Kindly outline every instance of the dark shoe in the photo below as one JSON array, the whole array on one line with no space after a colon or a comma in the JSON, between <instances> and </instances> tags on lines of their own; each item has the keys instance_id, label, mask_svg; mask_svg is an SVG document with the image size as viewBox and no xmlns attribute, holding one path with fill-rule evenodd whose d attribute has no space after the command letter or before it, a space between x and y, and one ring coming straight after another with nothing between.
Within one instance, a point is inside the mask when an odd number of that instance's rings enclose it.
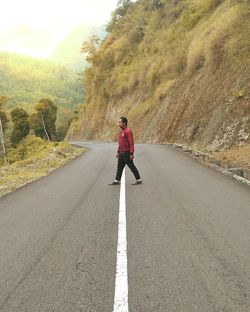
<instances>
[{"instance_id":1,"label":"dark shoe","mask_svg":"<svg viewBox=\"0 0 250 312\"><path fill-rule=\"evenodd\" d=\"M108 184L110 185L119 185L121 183L118 181L114 181L111 183Z\"/></svg>"},{"instance_id":2,"label":"dark shoe","mask_svg":"<svg viewBox=\"0 0 250 312\"><path fill-rule=\"evenodd\" d=\"M140 179L141 180L136 180L134 184L133 182L132 185L137 185L142 184L142 180Z\"/></svg>"}]
</instances>

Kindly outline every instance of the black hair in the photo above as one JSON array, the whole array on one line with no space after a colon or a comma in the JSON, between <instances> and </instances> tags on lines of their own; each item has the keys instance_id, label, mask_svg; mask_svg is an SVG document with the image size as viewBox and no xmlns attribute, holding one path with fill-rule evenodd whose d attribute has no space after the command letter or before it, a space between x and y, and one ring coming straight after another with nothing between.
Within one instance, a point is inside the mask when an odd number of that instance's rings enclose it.
<instances>
[{"instance_id":1,"label":"black hair","mask_svg":"<svg viewBox=\"0 0 250 312\"><path fill-rule=\"evenodd\" d=\"M121 119L122 123L126 124L127 126L128 121L126 117L121 117L118 119Z\"/></svg>"}]
</instances>

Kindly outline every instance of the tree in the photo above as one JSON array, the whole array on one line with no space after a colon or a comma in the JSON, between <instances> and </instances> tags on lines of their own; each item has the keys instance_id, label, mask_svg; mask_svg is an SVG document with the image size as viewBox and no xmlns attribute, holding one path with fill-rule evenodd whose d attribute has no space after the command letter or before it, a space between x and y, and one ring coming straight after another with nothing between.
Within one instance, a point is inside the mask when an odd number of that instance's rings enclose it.
<instances>
[{"instance_id":1,"label":"tree","mask_svg":"<svg viewBox=\"0 0 250 312\"><path fill-rule=\"evenodd\" d=\"M2 124L3 130L3 131L6 130L8 119L7 115L3 109L3 106L6 104L9 99L9 97L5 96L0 96L0 116Z\"/></svg>"},{"instance_id":2,"label":"tree","mask_svg":"<svg viewBox=\"0 0 250 312\"><path fill-rule=\"evenodd\" d=\"M157 10L163 7L163 4L161 0L153 0L145 2L145 9L148 10Z\"/></svg>"},{"instance_id":3,"label":"tree","mask_svg":"<svg viewBox=\"0 0 250 312\"><path fill-rule=\"evenodd\" d=\"M108 32L111 32L117 23L127 12L129 8L133 3L132 4L131 0L119 0L117 6L117 7L114 11L111 16L111 19L108 24L106 28L107 33Z\"/></svg>"},{"instance_id":4,"label":"tree","mask_svg":"<svg viewBox=\"0 0 250 312\"><path fill-rule=\"evenodd\" d=\"M9 98L5 96L0 96L0 139L2 147L4 159L4 164L7 165L8 165L8 161L7 154L6 146L5 142L4 133L5 128L8 121L8 119L6 113L2 110L3 106L8 100Z\"/></svg>"},{"instance_id":5,"label":"tree","mask_svg":"<svg viewBox=\"0 0 250 312\"><path fill-rule=\"evenodd\" d=\"M16 147L19 142L25 137L29 134L30 128L29 116L27 112L23 109L17 107L11 111L11 117L14 124L14 127L12 131L11 138L11 142L14 148L15 147Z\"/></svg>"},{"instance_id":6,"label":"tree","mask_svg":"<svg viewBox=\"0 0 250 312\"><path fill-rule=\"evenodd\" d=\"M81 53L86 54L87 54L85 59L86 59L87 62L92 63L93 63L94 58L97 51L97 50L100 40L96 35L93 35L89 37L88 40L87 40L82 43L81 52Z\"/></svg>"},{"instance_id":7,"label":"tree","mask_svg":"<svg viewBox=\"0 0 250 312\"><path fill-rule=\"evenodd\" d=\"M35 108L37 111L37 113L33 114L30 119L31 125L36 135L42 138L50 140L54 140L56 136L56 128L55 124L57 117L57 108L56 106L51 100L47 99L41 99L37 105L36 104Z\"/></svg>"},{"instance_id":8,"label":"tree","mask_svg":"<svg viewBox=\"0 0 250 312\"><path fill-rule=\"evenodd\" d=\"M69 129L71 123L73 119L73 117L71 117L58 127L57 126L56 135L56 141L63 141Z\"/></svg>"}]
</instances>

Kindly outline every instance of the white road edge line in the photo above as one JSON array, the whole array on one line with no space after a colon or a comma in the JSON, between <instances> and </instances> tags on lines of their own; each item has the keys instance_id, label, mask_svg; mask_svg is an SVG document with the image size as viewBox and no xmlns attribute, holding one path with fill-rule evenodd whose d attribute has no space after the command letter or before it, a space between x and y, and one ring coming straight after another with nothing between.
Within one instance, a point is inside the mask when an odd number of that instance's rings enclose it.
<instances>
[{"instance_id":1,"label":"white road edge line","mask_svg":"<svg viewBox=\"0 0 250 312\"><path fill-rule=\"evenodd\" d=\"M125 167L123 173L121 180L120 190L119 213L118 237L117 254L116 272L115 285L115 291L113 312L128 312L128 286L127 263L127 244L126 221L126 212L125 189Z\"/></svg>"}]
</instances>

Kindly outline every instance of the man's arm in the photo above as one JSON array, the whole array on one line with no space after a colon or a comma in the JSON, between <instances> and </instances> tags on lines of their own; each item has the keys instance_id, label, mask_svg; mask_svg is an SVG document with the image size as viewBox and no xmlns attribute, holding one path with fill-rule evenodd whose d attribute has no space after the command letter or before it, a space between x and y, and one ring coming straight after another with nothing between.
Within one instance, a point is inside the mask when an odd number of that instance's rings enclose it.
<instances>
[{"instance_id":1,"label":"man's arm","mask_svg":"<svg viewBox=\"0 0 250 312\"><path fill-rule=\"evenodd\" d=\"M130 151L130 159L133 159L134 157L134 143L132 130L130 129L127 134L128 134L128 139Z\"/></svg>"}]
</instances>

